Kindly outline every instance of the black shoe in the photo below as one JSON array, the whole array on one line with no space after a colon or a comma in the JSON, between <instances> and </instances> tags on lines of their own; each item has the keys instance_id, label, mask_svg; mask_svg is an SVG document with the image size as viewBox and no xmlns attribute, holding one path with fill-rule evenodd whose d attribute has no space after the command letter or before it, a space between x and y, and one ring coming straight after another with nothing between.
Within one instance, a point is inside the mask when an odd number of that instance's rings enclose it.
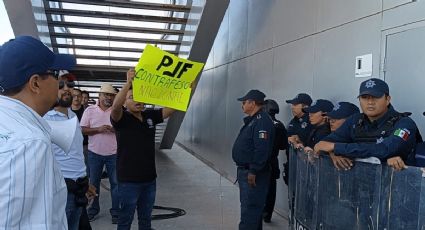
<instances>
[{"instance_id":1,"label":"black shoe","mask_svg":"<svg viewBox=\"0 0 425 230\"><path fill-rule=\"evenodd\" d=\"M265 223L270 223L271 221L271 215L268 214L270 213L264 212L263 215L263 219Z\"/></svg>"},{"instance_id":2,"label":"black shoe","mask_svg":"<svg viewBox=\"0 0 425 230\"><path fill-rule=\"evenodd\" d=\"M111 220L112 218L112 224L118 224L118 219L120 218L116 215L112 216Z\"/></svg>"},{"instance_id":3,"label":"black shoe","mask_svg":"<svg viewBox=\"0 0 425 230\"><path fill-rule=\"evenodd\" d=\"M97 214L88 214L88 218L89 222L91 222L97 219Z\"/></svg>"}]
</instances>

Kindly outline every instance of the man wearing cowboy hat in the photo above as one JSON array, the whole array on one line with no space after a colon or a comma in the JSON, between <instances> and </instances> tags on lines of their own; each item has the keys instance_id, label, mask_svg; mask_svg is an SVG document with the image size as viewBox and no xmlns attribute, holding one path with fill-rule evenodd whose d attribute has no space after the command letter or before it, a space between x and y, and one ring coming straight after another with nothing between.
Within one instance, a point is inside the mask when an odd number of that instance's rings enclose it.
<instances>
[{"instance_id":1,"label":"man wearing cowboy hat","mask_svg":"<svg viewBox=\"0 0 425 230\"><path fill-rule=\"evenodd\" d=\"M112 127L110 120L111 109L115 96L117 93L111 84L103 83L99 92L99 99L98 104L89 106L84 112L80 123L83 133L84 134L89 136L88 152L88 162L90 183L94 185L98 192L103 168L105 165L107 171L110 184L110 189L112 201L112 207L110 211L113 223L117 223L118 219L118 214L119 204L117 192L116 161L116 155L117 145L114 130ZM100 210L99 201L99 197L96 197L88 211L89 220L93 220Z\"/></svg>"}]
</instances>

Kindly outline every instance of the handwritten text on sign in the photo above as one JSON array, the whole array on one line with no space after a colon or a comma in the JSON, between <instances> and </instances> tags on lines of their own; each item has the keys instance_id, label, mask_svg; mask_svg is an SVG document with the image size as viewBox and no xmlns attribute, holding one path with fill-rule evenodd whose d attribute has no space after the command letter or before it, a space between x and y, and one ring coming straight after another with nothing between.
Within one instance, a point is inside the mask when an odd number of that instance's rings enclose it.
<instances>
[{"instance_id":1,"label":"handwritten text on sign","mask_svg":"<svg viewBox=\"0 0 425 230\"><path fill-rule=\"evenodd\" d=\"M133 97L135 101L158 105L184 111L186 112L191 92L191 84L202 69L204 64L190 61L178 57L153 46L147 45L135 69L136 71L136 76L133 82Z\"/></svg>"}]
</instances>

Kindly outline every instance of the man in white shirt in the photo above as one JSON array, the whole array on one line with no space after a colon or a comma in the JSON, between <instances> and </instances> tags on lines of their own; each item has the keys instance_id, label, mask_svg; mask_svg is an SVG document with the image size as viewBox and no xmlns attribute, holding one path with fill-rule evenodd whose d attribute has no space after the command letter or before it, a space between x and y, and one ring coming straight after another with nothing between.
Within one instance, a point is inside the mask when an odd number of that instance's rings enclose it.
<instances>
[{"instance_id":1,"label":"man in white shirt","mask_svg":"<svg viewBox=\"0 0 425 230\"><path fill-rule=\"evenodd\" d=\"M69 230L78 230L80 219L83 209L87 205L88 201L86 194L89 187L88 178L86 174L86 166L84 161L83 146L83 137L80 125L76 114L71 110L71 106L73 99L71 92L75 84L73 77L74 76L66 72L58 78L59 82L58 101L55 107L51 110L47 112L43 119L50 121L67 121L75 127L64 128L60 128L57 139L69 135L61 135L60 133L65 133L69 131L74 131L71 136L74 138L67 141L72 141L69 149L63 149L59 146L53 143L52 144L52 150L58 163L65 180L67 186L68 192L66 207L66 213ZM69 119L76 121L72 123L68 121ZM95 194L95 191L91 191L90 195Z\"/></svg>"},{"instance_id":2,"label":"man in white shirt","mask_svg":"<svg viewBox=\"0 0 425 230\"><path fill-rule=\"evenodd\" d=\"M67 222L65 212L65 206L67 198L66 186L61 172L54 158L51 147L50 127L42 117L55 103L57 99L58 83L57 78L59 69L71 69L76 65L74 56L53 53L42 43L38 40L28 36L20 36L7 42L0 47L0 198L0 229L19 229L52 230L67 229Z\"/></svg>"}]
</instances>

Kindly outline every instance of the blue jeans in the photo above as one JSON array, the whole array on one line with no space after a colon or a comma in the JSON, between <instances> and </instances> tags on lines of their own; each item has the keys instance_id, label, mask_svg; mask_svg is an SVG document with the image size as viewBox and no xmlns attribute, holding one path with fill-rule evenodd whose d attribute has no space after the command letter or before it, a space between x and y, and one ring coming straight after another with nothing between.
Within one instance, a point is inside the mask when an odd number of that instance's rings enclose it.
<instances>
[{"instance_id":1,"label":"blue jeans","mask_svg":"<svg viewBox=\"0 0 425 230\"><path fill-rule=\"evenodd\" d=\"M151 221L152 211L154 204L156 192L156 179L151 182L143 183L131 183L123 182L118 184L118 188L120 200L120 210L117 230L130 230L136 208L137 207L138 220L139 230L151 230Z\"/></svg>"},{"instance_id":2,"label":"blue jeans","mask_svg":"<svg viewBox=\"0 0 425 230\"><path fill-rule=\"evenodd\" d=\"M81 206L77 206L75 200L75 195L72 193L68 192L67 197L66 209L66 213L68 225L68 229L71 230L78 230L79 226L79 222L82 211L82 207Z\"/></svg>"},{"instance_id":3,"label":"blue jeans","mask_svg":"<svg viewBox=\"0 0 425 230\"><path fill-rule=\"evenodd\" d=\"M107 156L102 156L88 150L88 162L90 173L89 172L90 183L96 187L97 194L101 195L100 194L100 185L101 177L104 165L106 165L106 168L110 184L110 188L112 204L112 208L109 210L112 216L118 216L119 207L118 192L116 170L116 154ZM99 196L97 196L90 207L87 211L89 216L93 216L98 214L100 209L99 202Z\"/></svg>"},{"instance_id":4,"label":"blue jeans","mask_svg":"<svg viewBox=\"0 0 425 230\"><path fill-rule=\"evenodd\" d=\"M237 173L237 178L239 185L240 192L241 214L241 219L239 225L239 230L262 230L262 213L264 208L268 190L270 179L270 171L262 172L257 172L256 177L256 187L250 187L248 183L248 170L244 169L238 168Z\"/></svg>"}]
</instances>

